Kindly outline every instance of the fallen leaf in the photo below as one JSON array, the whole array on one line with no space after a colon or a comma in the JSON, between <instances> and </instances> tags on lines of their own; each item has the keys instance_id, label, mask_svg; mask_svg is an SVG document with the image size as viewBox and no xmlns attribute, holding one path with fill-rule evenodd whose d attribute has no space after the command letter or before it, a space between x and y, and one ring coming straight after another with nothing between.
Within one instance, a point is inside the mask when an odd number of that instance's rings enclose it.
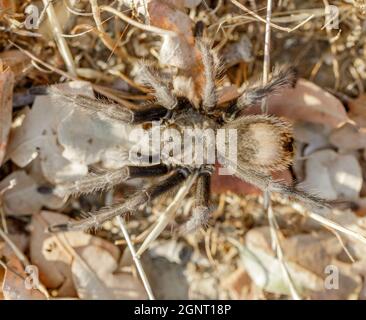
<instances>
[{"instance_id":1,"label":"fallen leaf","mask_svg":"<svg viewBox=\"0 0 366 320\"><path fill-rule=\"evenodd\" d=\"M13 96L14 78L14 74L10 69L3 71L1 69L1 64L0 67L0 166L3 162L8 142L8 138L11 126L12 116L12 102Z\"/></svg>"},{"instance_id":2,"label":"fallen leaf","mask_svg":"<svg viewBox=\"0 0 366 320\"><path fill-rule=\"evenodd\" d=\"M180 8L174 5L163 1L152 0L147 3L151 24L160 28L176 32L178 35L174 37L168 36L164 36L162 45L160 51L160 62L163 64L168 64L183 69L191 69L196 64L193 31L193 22L185 12L181 11L182 8Z\"/></svg>"},{"instance_id":3,"label":"fallen leaf","mask_svg":"<svg viewBox=\"0 0 366 320\"><path fill-rule=\"evenodd\" d=\"M0 60L5 66L9 67L14 74L16 78L20 78L24 76L25 74L26 69L29 68L30 62L30 58L24 53L19 50L7 50L9 51L4 51L0 53Z\"/></svg>"},{"instance_id":4,"label":"fallen leaf","mask_svg":"<svg viewBox=\"0 0 366 320\"><path fill-rule=\"evenodd\" d=\"M358 274L352 272L352 264L343 263L336 259L338 255L343 252L343 247L334 235L322 231L317 233L305 234L298 234L287 238L281 237L280 240L285 260L291 271L291 266L295 265L304 269L295 268L293 279L296 284L299 280L309 276L309 284L319 283L319 286L309 286L305 284L305 288L312 289L303 291L304 297L309 297L313 299L347 299L352 297L355 293L356 289L360 286L361 280ZM274 273L267 276L269 279L267 285L270 286L272 280L277 285L282 283L270 278L272 277L276 278L275 272L276 268L272 266L269 257L274 259L275 255L272 249L271 243L270 227L259 227L249 231L246 235L245 242L247 248L251 252L247 252L249 261L246 262L252 272L251 276L256 277L259 282L263 281L265 275L263 270L270 270ZM330 266L337 268L339 284L338 289L326 288L325 285L326 277L330 274L325 271ZM253 253L259 259L256 263L261 263L263 268L260 272L254 275L254 270L259 267L251 260L250 253ZM319 281L314 282L313 274L317 276ZM279 293L283 293L282 289L276 292L277 287L275 285L275 292ZM298 272L303 272L306 271L300 278ZM283 273L279 269L278 273Z\"/></svg>"},{"instance_id":5,"label":"fallen leaf","mask_svg":"<svg viewBox=\"0 0 366 320\"><path fill-rule=\"evenodd\" d=\"M257 247L249 247L243 245L240 248L241 259L243 266L257 286L258 286L269 292L289 295L290 293L287 282L283 273L280 262L276 258ZM288 269L296 288L300 295L305 295L312 291L320 291L323 287L323 282L321 278L304 268L292 262L287 262Z\"/></svg>"},{"instance_id":6,"label":"fallen leaf","mask_svg":"<svg viewBox=\"0 0 366 320\"><path fill-rule=\"evenodd\" d=\"M90 117L88 113L77 112L76 110L60 122L57 132L59 142L64 149L61 155L72 163L92 164L104 160L109 163L109 167L121 167L126 164L127 157L120 157L118 162L116 157L113 157L115 163L111 166L112 160L107 159L106 152L109 156L116 152L119 157L121 153L128 154L128 150L134 143L128 140L132 127L127 125L115 122L110 122L94 117ZM81 122L83 125L79 126Z\"/></svg>"},{"instance_id":7,"label":"fallen leaf","mask_svg":"<svg viewBox=\"0 0 366 320\"><path fill-rule=\"evenodd\" d=\"M329 138L329 134L332 130L327 126L316 123L305 122L299 121L294 124L294 136L295 140L306 144L306 146L302 155L301 150L297 149L296 156L297 158L305 157L309 155L315 151L321 149L323 149L330 146Z\"/></svg>"},{"instance_id":8,"label":"fallen leaf","mask_svg":"<svg viewBox=\"0 0 366 320\"><path fill-rule=\"evenodd\" d=\"M15 12L16 10L16 2L13 0L0 0L0 12L2 15L3 11L6 13Z\"/></svg>"},{"instance_id":9,"label":"fallen leaf","mask_svg":"<svg viewBox=\"0 0 366 320\"><path fill-rule=\"evenodd\" d=\"M225 64L225 67L228 68L241 62L249 62L253 61L252 48L252 44L250 40L244 33L237 42L230 43L225 46L220 55Z\"/></svg>"},{"instance_id":10,"label":"fallen leaf","mask_svg":"<svg viewBox=\"0 0 366 320\"><path fill-rule=\"evenodd\" d=\"M340 149L347 150L355 150L362 149L366 148L366 129L360 129L350 123L346 123L340 127L336 129L331 133L329 137L329 141L335 146Z\"/></svg>"},{"instance_id":11,"label":"fallen leaf","mask_svg":"<svg viewBox=\"0 0 366 320\"><path fill-rule=\"evenodd\" d=\"M366 95L362 94L356 99L351 100L348 102L349 112L351 119L355 121L359 127L364 128L366 128Z\"/></svg>"},{"instance_id":12,"label":"fallen leaf","mask_svg":"<svg viewBox=\"0 0 366 320\"><path fill-rule=\"evenodd\" d=\"M160 300L169 299L185 300L190 299L189 294L189 286L187 281L187 277L185 273L186 267L182 264L169 261L168 259L162 256L157 256L153 257L150 252L146 252L141 258L141 261L149 282L153 291L155 297Z\"/></svg>"},{"instance_id":13,"label":"fallen leaf","mask_svg":"<svg viewBox=\"0 0 366 320\"><path fill-rule=\"evenodd\" d=\"M337 98L310 81L303 79L299 79L295 88L285 89L278 93L269 97L268 102L268 113L284 117L290 120L297 121L310 122L323 124L333 128L337 127L350 120L342 103ZM260 107L254 107L249 110L248 113L260 113Z\"/></svg>"},{"instance_id":14,"label":"fallen leaf","mask_svg":"<svg viewBox=\"0 0 366 320\"><path fill-rule=\"evenodd\" d=\"M357 199L362 186L362 172L359 163L354 155L350 154L339 154L332 150L328 149L312 153L305 162L306 179L297 186L300 188L311 191L319 196L329 200L342 199Z\"/></svg>"},{"instance_id":15,"label":"fallen leaf","mask_svg":"<svg viewBox=\"0 0 366 320\"><path fill-rule=\"evenodd\" d=\"M82 299L134 299L145 299L147 298L144 287L142 286L141 282L130 274L116 273L118 266L118 264L114 257L107 251L100 247L91 245L78 250L79 255L81 256L74 259L72 265L72 274L78 295Z\"/></svg>"},{"instance_id":16,"label":"fallen leaf","mask_svg":"<svg viewBox=\"0 0 366 320\"><path fill-rule=\"evenodd\" d=\"M18 170L13 172L3 180L0 183L0 190L5 188L9 185L11 181L15 181L15 186L4 192L3 199L3 209L5 214L14 216L15 215L27 215L39 212L42 207L45 206L51 209L55 209L59 208L64 204L65 200L57 197L51 194L47 194L39 193L37 189L39 185L35 181L32 176L28 175L24 170Z\"/></svg>"},{"instance_id":17,"label":"fallen leaf","mask_svg":"<svg viewBox=\"0 0 366 320\"><path fill-rule=\"evenodd\" d=\"M112 266L116 265L120 255L119 249L115 246L107 241L83 232L75 232L61 233L57 235L48 234L44 232L45 228L52 224L64 223L70 220L66 216L58 213L47 211L43 211L33 216L31 227L30 256L32 263L38 266L41 281L49 288L57 291L57 297L74 297L78 294L79 298L92 298L99 294L101 298L106 299L109 297L127 297L129 293L124 292L125 289L123 281L125 280L130 284L137 280L135 279L131 280L132 276L128 275L121 277L112 278L113 274L102 274L107 277L98 279L98 272L102 272L108 273ZM92 248L90 252L98 251L100 254L99 258L95 261L89 257L85 258L82 254L89 252L86 248ZM84 285L84 281L90 280L89 285ZM100 290L101 290L107 295L103 298ZM139 282L136 286L136 291L139 287ZM99 261L103 261L102 265ZM105 271L100 271L99 268ZM111 260L114 261L112 265Z\"/></svg>"},{"instance_id":18,"label":"fallen leaf","mask_svg":"<svg viewBox=\"0 0 366 320\"><path fill-rule=\"evenodd\" d=\"M87 166L80 162L70 162L62 156L63 149L57 142L57 129L63 119L73 111L73 106L63 101L56 103L52 97L48 96L37 96L31 110L26 112L24 121L20 126L15 128L9 143L8 154L12 161L20 167L24 167L39 155L41 160L43 174L50 182L54 183L82 176L87 173ZM92 90L89 84L81 81L74 81L60 86L65 91L75 93L81 93L87 95L92 95Z\"/></svg>"},{"instance_id":19,"label":"fallen leaf","mask_svg":"<svg viewBox=\"0 0 366 320\"><path fill-rule=\"evenodd\" d=\"M2 287L2 291L5 300L44 300L46 299L45 295L36 289L27 289L25 284L25 280L28 275L25 271L22 264L13 252L11 255L7 255L7 268L4 277Z\"/></svg>"},{"instance_id":20,"label":"fallen leaf","mask_svg":"<svg viewBox=\"0 0 366 320\"><path fill-rule=\"evenodd\" d=\"M242 300L246 300L250 298L250 293L252 285L252 281L250 277L246 271L241 267L240 267L231 274L228 278L224 279L222 286L230 292L234 299Z\"/></svg>"}]
</instances>

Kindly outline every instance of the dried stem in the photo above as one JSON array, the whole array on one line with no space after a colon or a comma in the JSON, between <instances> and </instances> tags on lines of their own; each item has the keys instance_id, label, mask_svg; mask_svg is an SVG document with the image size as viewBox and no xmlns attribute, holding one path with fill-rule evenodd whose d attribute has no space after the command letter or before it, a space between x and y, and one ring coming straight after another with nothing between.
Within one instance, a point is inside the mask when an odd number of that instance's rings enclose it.
<instances>
[{"instance_id":1,"label":"dried stem","mask_svg":"<svg viewBox=\"0 0 366 320\"><path fill-rule=\"evenodd\" d=\"M289 288L291 295L294 300L299 300L301 299L295 287L286 263L284 259L282 248L280 242L279 235L279 228L271 206L271 198L270 191L263 192L264 202L264 206L267 213L268 218L270 227L273 250L276 252L276 255L281 266L282 271ZM267 84L269 80L270 66L270 53L271 31L272 2L272 0L267 0L267 11L266 20L265 37L264 50L263 73L263 87ZM263 113L268 113L268 107L267 98L265 97L262 101L261 109Z\"/></svg>"},{"instance_id":2,"label":"dried stem","mask_svg":"<svg viewBox=\"0 0 366 320\"><path fill-rule=\"evenodd\" d=\"M101 40L108 49L113 52L117 51L118 54L123 57L124 55L122 51L123 50L118 49L116 44L112 38L105 32L100 16L101 11L101 7L99 6L98 5L97 0L89 0L91 7L94 20Z\"/></svg>"},{"instance_id":3,"label":"dried stem","mask_svg":"<svg viewBox=\"0 0 366 320\"><path fill-rule=\"evenodd\" d=\"M270 67L270 53L271 31L271 26L272 4L272 0L268 0L267 3L267 10L266 21L265 36L264 51L263 72L263 85L266 85L269 79ZM261 108L262 113L268 113L268 107L267 98L263 98Z\"/></svg>"},{"instance_id":4,"label":"dried stem","mask_svg":"<svg viewBox=\"0 0 366 320\"><path fill-rule=\"evenodd\" d=\"M126 228L124 220L121 216L117 216L117 220L126 241L128 247L130 251L135 264L142 281L146 291L150 300L155 300L151 287L149 283L145 272L141 263L140 258L136 253L136 251Z\"/></svg>"},{"instance_id":5,"label":"dried stem","mask_svg":"<svg viewBox=\"0 0 366 320\"><path fill-rule=\"evenodd\" d=\"M284 259L283 251L280 243L279 234L279 228L275 217L273 211L271 204L270 193L265 191L264 196L264 207L267 212L270 228L273 249L276 253L279 262L284 276L289 288L293 300L302 300L296 289L291 276L288 269L286 261Z\"/></svg>"},{"instance_id":6,"label":"dried stem","mask_svg":"<svg viewBox=\"0 0 366 320\"><path fill-rule=\"evenodd\" d=\"M282 27L271 22L270 21L270 26L281 31L284 31L290 33L298 29L315 17L314 16L313 14L311 15L293 28ZM251 15L258 20L264 23L267 23L266 19L264 19L260 16L251 10L246 7L242 4L235 0L231 0L232 3L244 11Z\"/></svg>"},{"instance_id":7,"label":"dried stem","mask_svg":"<svg viewBox=\"0 0 366 320\"><path fill-rule=\"evenodd\" d=\"M133 26L143 30L146 31L150 32L155 33L162 36L174 36L178 35L175 32L163 29L153 26L143 24L136 21L123 14L123 13L109 6L101 6L99 10L104 11L111 13L115 15L122 20L132 25Z\"/></svg>"},{"instance_id":8,"label":"dried stem","mask_svg":"<svg viewBox=\"0 0 366 320\"><path fill-rule=\"evenodd\" d=\"M139 249L136 255L140 256L161 233L173 218L177 210L182 203L183 200L188 193L198 176L198 172L195 173L188 178L186 182L179 190L175 197L172 201L167 208L159 218L153 230L149 234Z\"/></svg>"},{"instance_id":9,"label":"dried stem","mask_svg":"<svg viewBox=\"0 0 366 320\"><path fill-rule=\"evenodd\" d=\"M52 29L53 34L58 47L60 51L60 53L64 60L68 71L74 76L76 76L76 70L73 57L66 41L62 36L62 29L57 18L53 5L47 0L43 0L44 6L47 7L46 10L48 17L49 23Z\"/></svg>"}]
</instances>

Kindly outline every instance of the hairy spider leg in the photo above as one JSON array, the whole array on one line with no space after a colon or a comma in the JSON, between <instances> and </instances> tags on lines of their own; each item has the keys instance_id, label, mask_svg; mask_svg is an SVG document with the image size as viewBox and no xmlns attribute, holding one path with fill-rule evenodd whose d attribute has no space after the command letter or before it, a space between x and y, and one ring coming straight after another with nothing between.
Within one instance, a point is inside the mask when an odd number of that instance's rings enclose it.
<instances>
[{"instance_id":1,"label":"hairy spider leg","mask_svg":"<svg viewBox=\"0 0 366 320\"><path fill-rule=\"evenodd\" d=\"M211 173L203 172L198 178L195 193L195 202L192 213L191 217L179 228L178 233L183 234L192 233L202 227L207 228L212 211L210 207L210 194Z\"/></svg>"},{"instance_id":2,"label":"hairy spider leg","mask_svg":"<svg viewBox=\"0 0 366 320\"><path fill-rule=\"evenodd\" d=\"M110 170L97 174L89 174L81 179L79 180L62 183L56 186L53 193L59 196L73 196L91 193L97 191L105 190L111 188L116 185L128 180L137 178L152 177L164 175L168 173L168 167L164 164L156 164L158 165L144 166L127 166L114 170Z\"/></svg>"},{"instance_id":3,"label":"hairy spider leg","mask_svg":"<svg viewBox=\"0 0 366 320\"><path fill-rule=\"evenodd\" d=\"M237 100L230 104L229 108L227 109L226 118L235 118L236 114L241 111L254 106L260 105L263 100L271 95L275 94L286 88L290 88L295 86L297 79L296 71L294 67L287 68L281 67L279 68L275 68L272 74L271 78L267 84L263 85L261 80L248 85L244 90Z\"/></svg>"},{"instance_id":4,"label":"hairy spider leg","mask_svg":"<svg viewBox=\"0 0 366 320\"><path fill-rule=\"evenodd\" d=\"M48 228L48 232L64 232L69 231L84 230L97 227L106 221L123 214L137 210L140 206L145 204L149 201L154 199L181 184L191 173L189 169L185 168L177 168L171 175L160 182L149 187L142 191L137 193L122 203L116 204L110 207L105 207L97 211L89 213L90 217L84 220L53 225Z\"/></svg>"}]
</instances>

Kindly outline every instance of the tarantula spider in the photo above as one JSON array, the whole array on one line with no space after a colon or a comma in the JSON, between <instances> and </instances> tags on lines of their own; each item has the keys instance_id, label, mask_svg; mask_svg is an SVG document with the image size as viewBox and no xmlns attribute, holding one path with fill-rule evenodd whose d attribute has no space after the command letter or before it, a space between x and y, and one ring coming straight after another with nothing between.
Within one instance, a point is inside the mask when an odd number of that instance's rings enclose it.
<instances>
[{"instance_id":1,"label":"tarantula spider","mask_svg":"<svg viewBox=\"0 0 366 320\"><path fill-rule=\"evenodd\" d=\"M293 156L293 139L291 125L284 119L267 115L240 115L244 109L260 104L264 98L284 88L294 86L296 82L296 75L292 68L275 70L268 84L264 85L257 83L248 86L239 98L225 106L218 108L218 98L215 82L217 70L214 57L206 43L200 43L199 47L202 57L205 80L201 94L202 98L200 104L196 106L184 96L178 96L164 83L157 78L147 66L142 66L141 73L146 83L154 89L156 101L142 109L132 110L116 104L103 102L82 95L71 95L55 91L50 93L62 96L90 114L96 113L111 121L118 121L131 125L143 124L159 121L167 128L176 127L182 132L192 128L210 128L216 131L220 129L228 130L234 128L237 132L237 163L235 167L225 155L221 155L221 164L231 169L234 175L256 186L264 191L276 192L303 202L313 209L328 207L325 201L293 186L288 186L281 181L273 181L270 171L287 168L291 163ZM129 179L145 177L161 177L158 183L146 187L121 203L92 212L83 220L54 225L49 228L50 232L78 230L95 227L114 217L132 212L141 206L178 186L187 191L195 185L195 202L191 217L180 228L180 232L190 232L207 224L210 217L210 178L214 168L212 163L194 163L189 165L172 160L166 156L160 163L144 165L128 165L121 169L90 175L78 181L63 184L56 187L54 193L61 195L81 194L109 188Z\"/></svg>"}]
</instances>

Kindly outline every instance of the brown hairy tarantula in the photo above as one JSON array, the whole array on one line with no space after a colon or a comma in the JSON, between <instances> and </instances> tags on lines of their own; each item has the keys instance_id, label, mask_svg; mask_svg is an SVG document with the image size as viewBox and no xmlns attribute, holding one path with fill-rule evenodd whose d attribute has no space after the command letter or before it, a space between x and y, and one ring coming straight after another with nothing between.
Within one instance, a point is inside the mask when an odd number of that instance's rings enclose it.
<instances>
[{"instance_id":1,"label":"brown hairy tarantula","mask_svg":"<svg viewBox=\"0 0 366 320\"><path fill-rule=\"evenodd\" d=\"M218 162L224 167L229 169L236 176L256 186L266 192L275 192L303 202L312 209L327 208L327 203L323 200L297 188L272 179L271 171L287 168L293 159L293 138L291 125L284 119L268 115L241 115L244 109L261 104L262 100L284 88L294 86L296 82L296 75L292 68L276 69L266 86L259 83L248 85L238 99L224 106L218 106L218 97L215 81L217 70L214 56L206 43L200 42L197 47L201 53L205 79L201 94L202 98L198 106L187 98L176 94L145 65L141 65L141 75L146 83L153 88L156 101L142 108L130 109L114 103L101 101L81 95L74 95L51 89L49 93L67 100L91 115L96 114L109 121L117 121L131 125L145 125L157 122L166 129L174 128L183 133L193 128L212 129L215 133L220 130L227 133L233 128L237 135L237 157L235 163L214 145L218 155ZM80 180L59 185L52 191L56 194L65 196L85 193L109 188L130 179L145 177L160 177L153 183L121 202L88 214L84 220L55 225L49 228L50 232L81 230L99 226L104 222L117 216L133 212L146 203L175 188L180 187L176 197L180 202L193 186L195 189L195 202L191 217L178 229L182 232L190 232L207 224L211 214L210 197L210 180L215 164L204 159L202 163L194 162L187 164L166 155L157 163L152 163L151 158L138 165L129 165L117 170L111 170L97 174L90 174ZM177 209L180 203L172 205L173 210ZM225 141L224 150L228 147Z\"/></svg>"}]
</instances>

